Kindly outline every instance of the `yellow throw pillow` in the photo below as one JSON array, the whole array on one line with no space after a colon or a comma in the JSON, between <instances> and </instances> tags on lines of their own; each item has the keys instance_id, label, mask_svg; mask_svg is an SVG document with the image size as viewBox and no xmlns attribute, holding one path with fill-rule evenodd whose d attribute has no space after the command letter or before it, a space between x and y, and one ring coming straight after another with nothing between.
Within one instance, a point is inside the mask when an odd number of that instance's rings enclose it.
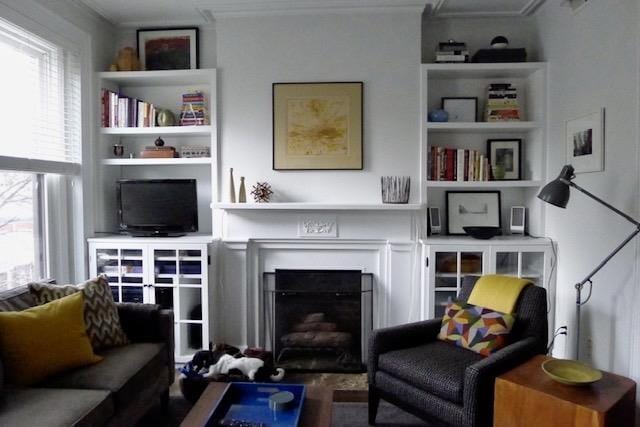
<instances>
[{"instance_id":1,"label":"yellow throw pillow","mask_svg":"<svg viewBox=\"0 0 640 427\"><path fill-rule=\"evenodd\" d=\"M9 382L18 385L30 385L38 382L51 375L70 369L98 362L103 359L94 354L86 329L84 318L84 298L81 291L46 304L18 312L0 312L0 351L5 373Z\"/></svg>"}]
</instances>

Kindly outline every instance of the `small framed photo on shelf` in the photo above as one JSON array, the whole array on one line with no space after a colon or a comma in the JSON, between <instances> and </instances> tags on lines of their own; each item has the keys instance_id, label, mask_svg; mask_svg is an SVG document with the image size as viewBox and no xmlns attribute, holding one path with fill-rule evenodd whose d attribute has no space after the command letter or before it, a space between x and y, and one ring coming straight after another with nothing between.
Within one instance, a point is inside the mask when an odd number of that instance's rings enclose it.
<instances>
[{"instance_id":1,"label":"small framed photo on shelf","mask_svg":"<svg viewBox=\"0 0 640 427\"><path fill-rule=\"evenodd\" d=\"M604 171L604 108L598 111L566 122L566 143L567 163L573 165L576 173Z\"/></svg>"},{"instance_id":2,"label":"small framed photo on shelf","mask_svg":"<svg viewBox=\"0 0 640 427\"><path fill-rule=\"evenodd\" d=\"M162 70L195 69L199 68L198 47L198 27L189 27L187 28L146 28L137 30L137 46L139 59L143 70Z\"/></svg>"},{"instance_id":3,"label":"small framed photo on shelf","mask_svg":"<svg viewBox=\"0 0 640 427\"><path fill-rule=\"evenodd\" d=\"M501 227L501 195L499 191L446 191L446 198L447 226L447 234L452 235L466 235L463 227L470 226Z\"/></svg>"},{"instance_id":4,"label":"small framed photo on shelf","mask_svg":"<svg viewBox=\"0 0 640 427\"><path fill-rule=\"evenodd\" d=\"M487 153L492 173L493 180L522 180L521 170L522 156L522 139L489 139L487 142Z\"/></svg>"},{"instance_id":5,"label":"small framed photo on shelf","mask_svg":"<svg viewBox=\"0 0 640 427\"><path fill-rule=\"evenodd\" d=\"M476 122L477 118L478 104L478 97L441 97L441 108L448 113L448 122Z\"/></svg>"}]
</instances>

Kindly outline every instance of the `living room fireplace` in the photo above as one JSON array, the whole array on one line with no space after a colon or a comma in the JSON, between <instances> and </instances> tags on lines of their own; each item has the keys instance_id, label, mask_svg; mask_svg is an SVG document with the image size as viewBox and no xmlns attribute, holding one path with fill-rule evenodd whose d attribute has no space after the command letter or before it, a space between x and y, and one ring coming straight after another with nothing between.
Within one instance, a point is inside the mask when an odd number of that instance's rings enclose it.
<instances>
[{"instance_id":1,"label":"living room fireplace","mask_svg":"<svg viewBox=\"0 0 640 427\"><path fill-rule=\"evenodd\" d=\"M372 299L373 275L359 270L309 270L277 269L263 274L264 310L263 337L268 349L272 351L276 365L294 371L335 372L362 372L366 369L365 362L367 340L373 324Z\"/></svg>"}]
</instances>

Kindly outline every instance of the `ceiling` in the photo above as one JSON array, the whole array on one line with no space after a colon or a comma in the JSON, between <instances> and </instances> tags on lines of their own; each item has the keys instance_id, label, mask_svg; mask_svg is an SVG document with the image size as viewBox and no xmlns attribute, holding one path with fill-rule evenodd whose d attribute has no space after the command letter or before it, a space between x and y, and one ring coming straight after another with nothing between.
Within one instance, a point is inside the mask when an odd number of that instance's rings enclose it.
<instances>
[{"instance_id":1,"label":"ceiling","mask_svg":"<svg viewBox=\"0 0 640 427\"><path fill-rule=\"evenodd\" d=\"M313 13L331 11L377 10L379 11L403 9L421 11L426 7L427 12L436 17L501 16L513 16L528 15L538 7L544 0L73 0L89 7L116 26L150 26L154 25L203 24L214 21L215 17L224 16Z\"/></svg>"}]
</instances>

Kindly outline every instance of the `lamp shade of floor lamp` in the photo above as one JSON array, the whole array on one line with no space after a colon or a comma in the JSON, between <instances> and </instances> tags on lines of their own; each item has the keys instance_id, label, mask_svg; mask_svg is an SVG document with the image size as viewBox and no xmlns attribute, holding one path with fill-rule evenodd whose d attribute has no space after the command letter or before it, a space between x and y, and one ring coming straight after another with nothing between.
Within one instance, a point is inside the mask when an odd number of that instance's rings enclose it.
<instances>
[{"instance_id":1,"label":"lamp shade of floor lamp","mask_svg":"<svg viewBox=\"0 0 640 427\"><path fill-rule=\"evenodd\" d=\"M575 284L576 294L576 320L575 337L576 359L580 358L580 314L582 305L588 302L591 293L591 289L586 300L582 301L582 290L587 283L592 286L592 277L599 271L625 246L640 232L640 223L628 215L579 186L572 181L575 177L574 168L570 165L565 165L562 169L558 177L544 186L539 193L538 198L546 202L561 208L566 208L569 201L571 188L578 190L592 199L598 202L633 224L635 228L629 236L625 239L614 249L582 280Z\"/></svg>"}]
</instances>

